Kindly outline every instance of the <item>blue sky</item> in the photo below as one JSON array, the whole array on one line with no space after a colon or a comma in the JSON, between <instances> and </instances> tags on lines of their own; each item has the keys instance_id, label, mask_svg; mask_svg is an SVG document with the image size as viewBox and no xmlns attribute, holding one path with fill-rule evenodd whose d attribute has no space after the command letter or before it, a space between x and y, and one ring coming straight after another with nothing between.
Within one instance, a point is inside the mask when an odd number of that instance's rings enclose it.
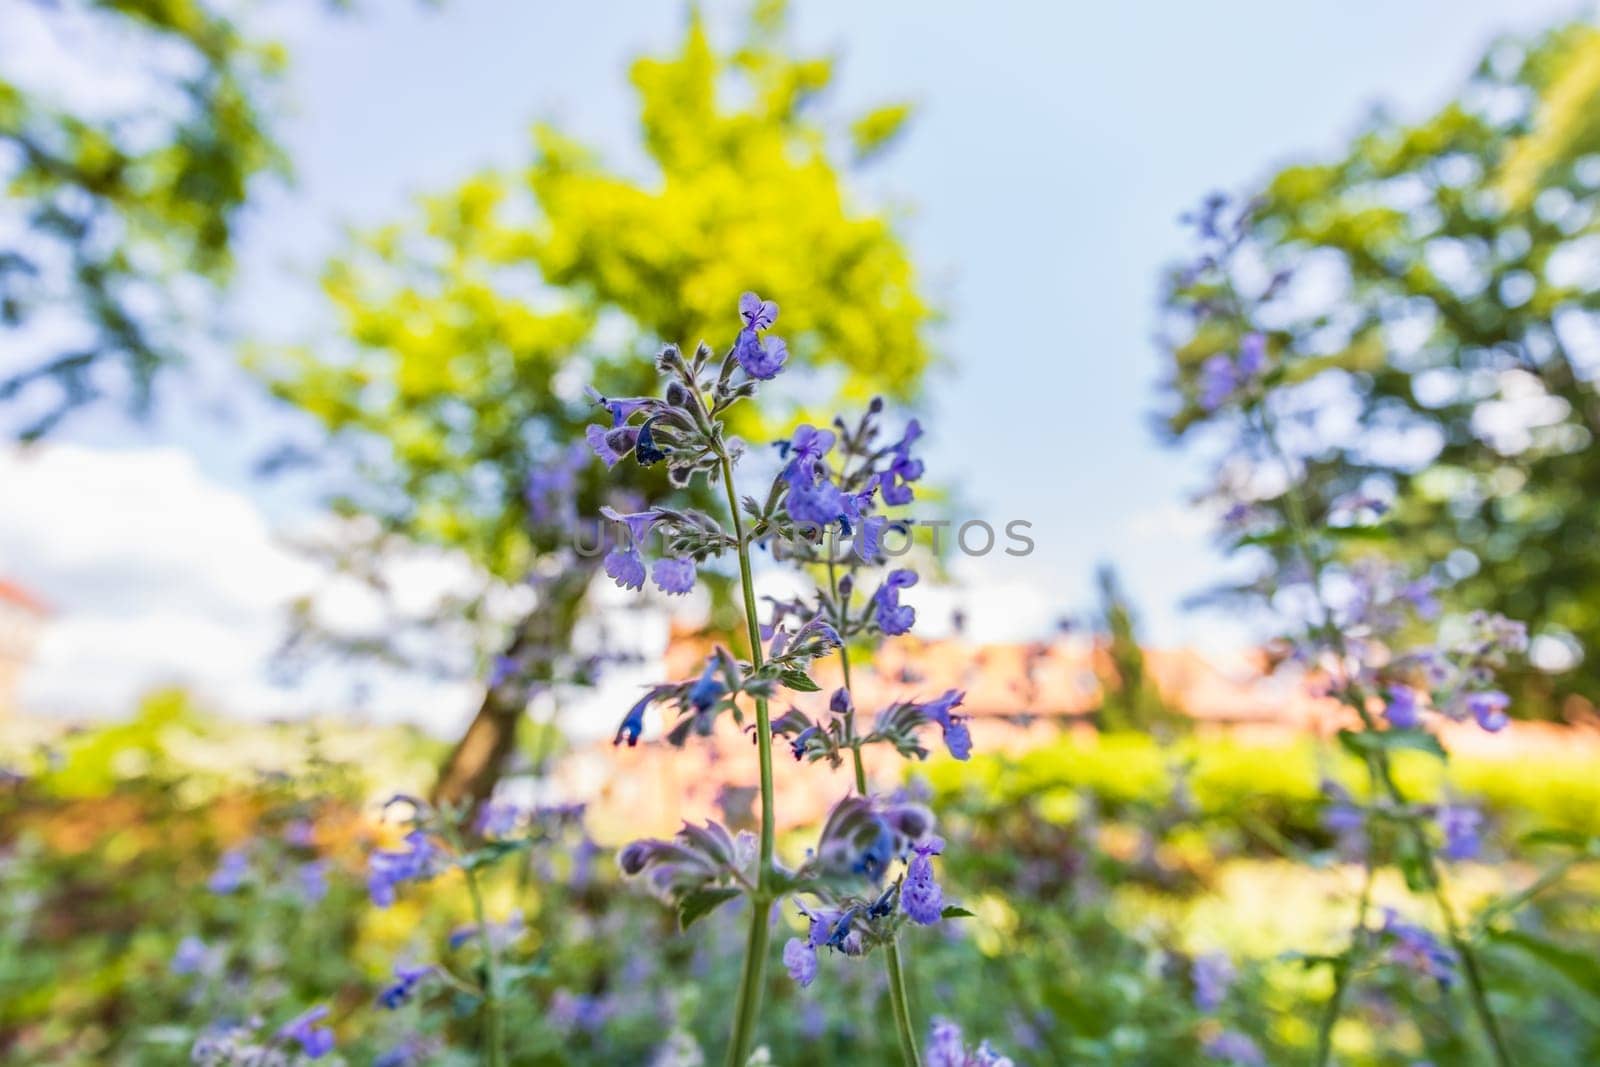
<instances>
[{"instance_id":1,"label":"blue sky","mask_svg":"<svg viewBox=\"0 0 1600 1067\"><path fill-rule=\"evenodd\" d=\"M1197 463L1160 445L1150 427L1159 363L1153 340L1158 272L1185 244L1176 218L1209 189L1247 184L1285 161L1335 151L1375 102L1417 115L1447 99L1495 33L1542 26L1577 10L1566 1L1428 3L1003 4L818 2L797 4L792 32L800 47L839 56L834 114L908 96L921 106L911 131L867 180L862 197L904 209L904 232L950 321L939 340L950 366L931 382L932 471L956 485L981 517L1032 520L1039 551L1025 560L994 560L967 572L979 634L1015 638L1060 612L1087 605L1094 563L1117 562L1158 644L1235 641L1237 632L1181 610L1178 602L1221 571L1185 496L1201 479ZM414 194L446 187L485 165L515 165L525 157L529 121L550 118L624 165L638 165L633 99L624 71L630 56L673 47L683 27L684 5L654 2L566 4L450 0L441 6L372 3L362 18L303 17L284 24L295 65L283 135L299 176L291 189L269 191L248 223L232 312L241 330L268 336L312 336L320 313L311 279L343 225L391 220ZM103 450L181 449L207 484L249 500L268 529L304 518L304 498L252 482L246 472L276 423L220 366L209 367L202 387L182 389L156 425L139 430L106 413L80 419L65 439ZM727 28L738 6L709 3L713 26ZM30 565L15 547L0 569Z\"/></svg>"}]
</instances>

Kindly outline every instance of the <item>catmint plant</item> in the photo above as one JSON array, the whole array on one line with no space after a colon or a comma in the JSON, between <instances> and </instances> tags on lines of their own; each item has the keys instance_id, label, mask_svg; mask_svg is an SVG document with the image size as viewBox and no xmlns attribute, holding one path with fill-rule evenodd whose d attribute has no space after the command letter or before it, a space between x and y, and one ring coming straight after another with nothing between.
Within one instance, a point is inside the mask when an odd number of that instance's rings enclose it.
<instances>
[{"instance_id":1,"label":"catmint plant","mask_svg":"<svg viewBox=\"0 0 1600 1067\"><path fill-rule=\"evenodd\" d=\"M873 793L862 756L864 745L885 744L910 757L927 756L923 736L935 725L952 755L965 760L972 744L958 691L884 707L868 727L858 719L848 651L912 629L916 611L901 595L918 581L914 570L885 567L884 537L893 529L908 537L908 524L888 513L911 502L924 465L912 452L922 428L912 419L896 435L884 434L882 401L874 400L854 422L836 418L829 429L805 424L773 446L775 474L761 494L740 495L734 475L748 449L727 430L728 413L788 365L788 347L770 332L778 317L778 305L747 292L740 299L738 336L721 360L703 343L688 357L669 344L656 359L663 382L660 396L617 398L591 394L610 422L589 428L586 440L602 462L665 466L670 484L681 489L702 477L722 488L727 514L715 517L687 507L659 505L642 512L604 511L628 535L604 560L605 573L622 588L642 589L647 581L665 595L692 590L698 569L725 555L736 559L744 610L746 655L718 646L691 677L650 686L620 720L615 742L637 745L651 708L671 718L665 737L674 746L710 732L725 713L753 734L759 764L760 834L732 834L716 821L684 826L671 840L636 840L618 853L621 870L677 909L683 927L738 897L749 901L749 929L727 1051L729 1065L745 1065L755 1041L774 907L790 910L806 930L781 950L786 971L802 988L816 982L833 957L883 956L897 1032L906 1063L922 1063L907 999L899 935L906 924L930 925L965 912L945 904L934 862L942 847L927 805L901 792ZM778 861L775 842L774 745L798 760L852 765L856 790L833 806L804 862L791 868ZM751 557L762 548L816 580L814 593L759 608ZM771 706L785 693L820 693L810 673L815 662L839 654L844 683L818 714L791 707L774 716Z\"/></svg>"},{"instance_id":2,"label":"catmint plant","mask_svg":"<svg viewBox=\"0 0 1600 1067\"><path fill-rule=\"evenodd\" d=\"M1318 1025L1317 1063L1331 1062L1333 1030L1361 967L1371 963L1395 965L1448 991L1463 988L1488 1050L1499 1065L1512 1063L1511 1050L1488 996L1477 935L1483 927L1460 920L1446 890L1447 865L1477 857L1482 849L1483 813L1463 803L1419 804L1404 792L1395 773L1395 754L1410 750L1447 758L1434 727L1441 722L1468 723L1491 734L1507 727L1509 698L1494 685L1495 674L1528 647L1523 625L1491 614L1447 615L1441 611L1442 567L1414 575L1359 549L1382 538L1386 500L1360 486L1338 499L1315 501L1305 489L1307 468L1317 460L1311 426L1293 417L1293 390L1313 375L1293 354L1304 339L1271 331L1274 305L1287 291L1293 273L1252 260L1245 245L1250 207L1236 208L1217 196L1196 217L1203 255L1180 275L1174 305L1187 316L1189 338L1178 347L1193 370L1178 386L1197 415L1231 426L1234 448L1222 461L1216 496L1225 505L1224 536L1231 547L1254 546L1272 561L1253 588L1293 621L1288 662L1318 681L1320 692L1341 704L1347 721L1337 740L1365 769L1362 800L1336 780L1324 783L1323 824L1346 856L1361 862L1365 875L1345 949L1311 961L1331 967L1334 985ZM1385 908L1375 923L1373 893L1376 870L1387 862L1399 866L1407 885L1430 906L1441 934Z\"/></svg>"}]
</instances>

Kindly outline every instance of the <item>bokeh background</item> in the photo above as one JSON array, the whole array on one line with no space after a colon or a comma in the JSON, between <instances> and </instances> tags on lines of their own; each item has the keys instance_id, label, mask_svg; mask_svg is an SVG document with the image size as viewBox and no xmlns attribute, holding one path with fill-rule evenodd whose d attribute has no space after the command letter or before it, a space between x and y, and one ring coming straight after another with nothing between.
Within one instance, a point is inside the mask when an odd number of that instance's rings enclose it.
<instances>
[{"instance_id":1,"label":"bokeh background","mask_svg":"<svg viewBox=\"0 0 1600 1067\"><path fill-rule=\"evenodd\" d=\"M932 518L1029 523L1030 554L944 552L915 596L919 634L876 664L881 686L966 687L980 755L916 766L912 778L952 814L952 883L976 916L962 932L921 945L914 998L1033 1063L1194 1063L1218 1019L1197 1005L1190 962L1221 951L1239 972L1223 1018L1278 1062L1304 1061L1325 977L1292 955L1330 950L1352 882L1315 810L1319 779L1349 769L1325 742L1335 716L1296 679L1271 675L1276 605L1249 592L1266 553L1218 535L1232 431L1194 407L1195 351L1170 337L1173 267L1192 253L1184 216L1215 189L1262 198L1259 247L1312 265L1300 331L1325 378L1301 398L1314 487L1376 494L1395 517L1388 556L1449 569L1451 609L1491 607L1528 621L1535 641L1513 680L1515 725L1494 739L1454 735L1450 791L1485 807L1494 844L1458 877L1464 903L1492 901L1543 870L1527 831L1600 834L1600 675L1586 652L1600 627L1599 431L1600 32L1572 3L1111 5L378 3L0 0L0 813L0 1058L23 1063L184 1063L196 1035L222 1015L330 1000L349 1063L415 1044L415 1062L474 1062L469 1023L445 1006L391 1018L369 1004L393 960L467 919L447 886L382 912L365 901L362 857L386 833L376 804L396 791L589 804L582 826L562 823L493 894L492 909L523 916L527 1006L510 1021L519 1062L647 1062L716 1039L736 975L738 926L718 915L690 939L613 876L608 848L749 801L740 739L613 752L608 740L641 682L681 675L733 619L715 585L685 603L626 596L583 573L559 597L564 638L604 668L536 679L529 699L505 708L487 684L499 656L553 605L524 581L562 542L530 484L581 432L590 380L641 382L660 342L725 344L740 290L777 298L804 368L745 431L754 438L882 392L925 424ZM1538 937L1501 946L1497 993L1531 1063L1600 1058L1594 869L1576 861L1538 905ZM1349 1063L1472 1062L1450 1030L1451 997L1379 973L1337 1035ZM864 971L811 996L774 991L773 1061L892 1062L892 1042L860 1008L884 993ZM818 769L781 767L791 832L819 816L840 784ZM1404 765L1419 796L1442 796L1437 767ZM228 855L247 856L241 891L215 891ZM597 471L579 475L576 508L592 515ZM207 953L174 970L185 937Z\"/></svg>"}]
</instances>

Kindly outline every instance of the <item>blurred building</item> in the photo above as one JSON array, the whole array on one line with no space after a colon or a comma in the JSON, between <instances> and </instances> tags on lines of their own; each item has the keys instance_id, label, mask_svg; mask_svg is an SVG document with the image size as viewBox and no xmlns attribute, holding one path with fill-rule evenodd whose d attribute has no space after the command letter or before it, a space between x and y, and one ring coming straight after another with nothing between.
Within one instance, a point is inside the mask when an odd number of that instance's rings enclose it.
<instances>
[{"instance_id":1,"label":"blurred building","mask_svg":"<svg viewBox=\"0 0 1600 1067\"><path fill-rule=\"evenodd\" d=\"M17 709L17 692L23 674L30 661L40 632L49 613L43 602L19 585L0 578L0 716L13 712Z\"/></svg>"}]
</instances>

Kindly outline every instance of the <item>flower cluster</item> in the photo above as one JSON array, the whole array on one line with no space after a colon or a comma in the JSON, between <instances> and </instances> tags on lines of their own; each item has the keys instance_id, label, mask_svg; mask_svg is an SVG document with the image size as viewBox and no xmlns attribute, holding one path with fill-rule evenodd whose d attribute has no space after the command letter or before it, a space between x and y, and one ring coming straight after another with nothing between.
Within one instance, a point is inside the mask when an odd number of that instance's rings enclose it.
<instances>
[{"instance_id":1,"label":"flower cluster","mask_svg":"<svg viewBox=\"0 0 1600 1067\"><path fill-rule=\"evenodd\" d=\"M659 505L641 513L604 513L627 530L629 540L606 557L606 573L623 588L642 589L647 573L664 593L689 592L698 567L730 553L737 556L751 648L746 659L718 646L695 677L650 686L622 718L615 743L637 745L650 707L677 710L666 740L681 745L693 734L709 734L724 711L742 726L752 704L762 776L762 835L733 835L716 822L686 826L672 838L635 841L619 853L620 868L677 909L683 926L740 895L754 900L752 923L762 923L768 906L790 899L806 933L788 940L781 954L788 973L803 987L816 981L822 953L858 957L893 943L906 923L931 925L964 911L947 906L932 863L942 849L929 808L911 797L870 793L862 747L882 743L909 757L927 757L917 734L936 725L951 756L967 759L973 742L957 689L930 700L899 701L880 711L870 732L859 730L848 661L848 647L910 632L917 613L901 596L919 581L911 568L887 569L870 595L856 596L869 571L885 567L884 537L902 525L891 512L911 503L925 467L913 451L924 430L913 418L895 436L883 433L883 402L874 399L857 419L836 418L828 428L805 424L775 444L778 464L766 493L740 498L731 482L745 448L726 434L724 414L787 366L787 346L768 332L778 318L777 305L748 292L739 299L740 330L720 364L704 344L688 359L670 345L656 359L665 383L661 396L612 399L592 390L611 425L590 427L588 444L609 468L629 457L645 467L665 463L672 485L686 487L699 475L722 484L730 508L724 520ZM797 760L853 763L858 791L834 805L806 862L790 870L774 857L769 747L781 740ZM827 576L812 595L774 602L766 618L759 618L751 571L751 550L764 546L809 574ZM815 660L838 653L846 683L816 715L793 706L774 719L767 706L782 691L818 693L810 672ZM748 960L741 997L731 1058L741 1062L750 1041L748 1007L758 1001L762 958ZM650 537L662 544L661 556L648 569L641 546ZM1004 1063L985 1049L951 1063Z\"/></svg>"}]
</instances>

